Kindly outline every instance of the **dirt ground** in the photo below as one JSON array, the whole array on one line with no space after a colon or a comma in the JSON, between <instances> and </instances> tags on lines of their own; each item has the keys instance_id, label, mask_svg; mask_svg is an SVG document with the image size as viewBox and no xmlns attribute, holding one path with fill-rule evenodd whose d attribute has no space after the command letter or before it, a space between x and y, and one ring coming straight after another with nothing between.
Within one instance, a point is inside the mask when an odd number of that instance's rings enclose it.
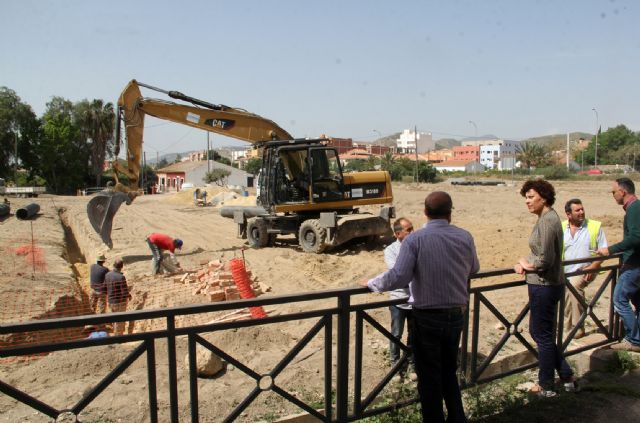
<instances>
[{"instance_id":1,"label":"dirt ground","mask_svg":"<svg viewBox=\"0 0 640 423\"><path fill-rule=\"evenodd\" d=\"M150 254L144 237L151 232L162 232L182 239L185 245L177 257L185 269L197 269L204 260L239 258L244 241L236 237L237 230L231 219L221 218L216 207L194 207L190 192L139 197L131 206L122 206L114 221L112 236L114 248L108 251L90 227L85 212L88 197L43 196L37 199L12 199L12 214L19 207L36 201L41 207L38 217L31 221L19 221L13 216L0 222L0 324L51 317L60 317L70 310L89 310L81 289L86 286L86 267L98 253L106 253L109 265L115 258L124 258L125 272L134 293L128 309L147 309L207 301L169 278L150 276ZM500 186L457 186L442 183L426 185L394 184L396 214L411 219L417 229L427 221L422 212L424 197L433 190L446 190L452 195L454 206L453 223L470 231L475 239L482 271L509 268L528 251L527 240L536 217L529 214L519 193L519 183ZM350 244L319 255L305 254L295 244L295 238L279 240L275 248L245 251L247 266L255 278L272 287L271 294L298 293L356 286L357 281L384 270L383 245ZM57 353L25 362L0 362L0 379L60 408L70 407L135 347L118 345ZM260 373L267 373L314 324L315 320L217 332L204 337ZM81 414L83 422L147 422L146 361L141 357ZM557 193L556 209L562 217L564 204L569 198L581 197L588 217L602 221L609 243L621 240L623 211L611 198L609 182L555 182ZM219 421L255 387L254 382L229 365L220 377L199 380L200 421ZM277 383L304 401L318 403L322 385L324 337L319 333L278 378ZM381 334L366 327L364 370L369 388L387 368L387 342ZM262 393L241 417L242 421L272 420L277 416L300 411L294 406L283 404L273 393ZM0 422L49 421L42 415L0 395ZM168 421L167 361L164 343L157 345L159 421ZM489 295L490 299L508 316L513 317L526 302L526 291L520 288ZM188 421L188 374L182 360L186 353L186 342L182 338L178 342L180 417ZM480 350L486 352L502 335L495 318L483 317ZM272 314L285 314L333 304L328 302L297 303L271 307ZM157 328L162 322L137 322L133 332ZM217 316L201 316L196 319L179 321L178 326L207 321ZM388 325L388 311L380 310L371 313L384 324ZM385 294L368 294L361 301L386 299ZM522 350L521 346L508 344L505 352ZM500 280L493 278L475 283L492 284ZM209 201L221 191L209 192ZM56 336L83 336L78 332ZM252 198L241 198L236 200L244 204ZM73 236L65 236L65 225ZM11 340L0 338L0 346ZM597 282L588 291L595 292Z\"/></svg>"}]
</instances>

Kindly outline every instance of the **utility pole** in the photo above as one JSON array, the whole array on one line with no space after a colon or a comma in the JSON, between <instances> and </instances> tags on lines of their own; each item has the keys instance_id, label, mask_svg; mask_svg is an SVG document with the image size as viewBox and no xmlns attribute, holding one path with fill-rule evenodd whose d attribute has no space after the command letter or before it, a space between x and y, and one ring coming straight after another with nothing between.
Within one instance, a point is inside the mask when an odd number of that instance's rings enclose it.
<instances>
[{"instance_id":1,"label":"utility pole","mask_svg":"<svg viewBox=\"0 0 640 423\"><path fill-rule=\"evenodd\" d=\"M566 164L568 170L570 167L570 134L568 131L567 135L567 139L566 158Z\"/></svg>"},{"instance_id":2,"label":"utility pole","mask_svg":"<svg viewBox=\"0 0 640 423\"><path fill-rule=\"evenodd\" d=\"M14 134L14 184L17 188L18 184L17 176L18 162L18 155L17 150L18 136L16 131Z\"/></svg>"},{"instance_id":3,"label":"utility pole","mask_svg":"<svg viewBox=\"0 0 640 423\"><path fill-rule=\"evenodd\" d=\"M596 131L595 148L594 167L595 168L597 168L597 160L598 142L599 122L599 118L598 113L595 107L591 109L595 112L597 125L596 126Z\"/></svg>"},{"instance_id":4,"label":"utility pole","mask_svg":"<svg viewBox=\"0 0 640 423\"><path fill-rule=\"evenodd\" d=\"M417 184L419 179L418 176L418 149L417 130L417 126L414 126L414 137L415 157L416 161L415 162L415 181Z\"/></svg>"}]
</instances>

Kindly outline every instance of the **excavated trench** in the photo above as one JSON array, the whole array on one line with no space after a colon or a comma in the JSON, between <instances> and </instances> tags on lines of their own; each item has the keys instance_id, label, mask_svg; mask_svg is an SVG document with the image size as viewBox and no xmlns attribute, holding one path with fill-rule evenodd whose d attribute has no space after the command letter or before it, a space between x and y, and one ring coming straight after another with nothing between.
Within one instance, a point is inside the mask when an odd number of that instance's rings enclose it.
<instances>
[{"instance_id":1,"label":"excavated trench","mask_svg":"<svg viewBox=\"0 0 640 423\"><path fill-rule=\"evenodd\" d=\"M33 301L23 303L25 308L19 307L20 315L20 321L29 320L47 320L88 314L92 313L89 300L88 285L88 277L85 257L79 246L69 221L66 209L62 208L57 210L58 217L64 234L62 245L63 247L61 256L70 266L72 272L71 276L45 275L33 291ZM0 338L0 348L58 341L66 341L80 339L86 336L81 326L77 328L53 329L44 331L24 332L18 332L7 335ZM47 286L47 278L58 278L60 283L48 290Z\"/></svg>"},{"instance_id":2,"label":"excavated trench","mask_svg":"<svg viewBox=\"0 0 640 423\"><path fill-rule=\"evenodd\" d=\"M65 248L63 256L71 266L74 277L74 292L77 292L81 298L83 306L80 310L84 315L92 312L90 307L88 285L85 281L88 281L88 267L84 253L81 251L76 238L67 218L67 213L66 209L62 208L58 210L60 222L64 232L64 242Z\"/></svg>"}]
</instances>

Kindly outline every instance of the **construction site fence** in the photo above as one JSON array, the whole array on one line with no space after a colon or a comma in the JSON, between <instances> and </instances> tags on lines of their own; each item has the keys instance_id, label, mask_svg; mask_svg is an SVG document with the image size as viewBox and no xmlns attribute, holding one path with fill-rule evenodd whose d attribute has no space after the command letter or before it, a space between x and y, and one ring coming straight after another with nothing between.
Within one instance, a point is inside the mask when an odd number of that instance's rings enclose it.
<instances>
[{"instance_id":1,"label":"construction site fence","mask_svg":"<svg viewBox=\"0 0 640 423\"><path fill-rule=\"evenodd\" d=\"M200 422L197 374L196 347L203 346L257 382L255 389L220 421L229 422L236 420L261 392L271 391L323 422L348 422L395 410L418 401L418 396L394 403L376 401L381 392L407 361L409 350L405 344L393 337L384 325L372 317L371 311L401 303L402 299L355 303L355 299L366 300L367 288L349 288L297 294L270 296L251 299L146 310L57 318L0 325L0 338L51 331L59 335L58 339L44 342L0 347L0 359L32 357L59 351L125 343L138 343L131 353L94 386L86 390L80 400L64 408L56 407L41 401L0 379L0 392L54 419L62 415L73 415L80 421L83 410L139 357L146 355L149 417L151 422L158 422L157 354L156 345L160 340L166 341L168 363L169 421L178 422L181 408L188 407L191 422ZM490 283L493 278L514 278L512 268L475 274L469 283L470 303L466 311L460 351L460 383L463 388L487 382L537 367L537 350L525 337L522 329L529 312L528 302L511 318L489 299L489 294L516 288L520 296L526 298L524 279L519 275L513 280ZM311 319L315 323L270 372L261 375L235 357L205 339L202 335L219 331ZM565 357L608 344L621 338L623 329L613 309L612 299L620 265L619 256L608 256L617 261L594 271L579 271L566 275L600 272L600 283L591 299L582 303L586 307L578 326L590 317L594 322L599 339L574 348L569 347L577 328L563 334L563 315L564 297L560 302L557 315L557 345ZM320 411L278 386L277 377L303 348L319 333L324 333L323 390L324 410ZM367 392L363 392L363 381L371 376L363 374L364 324L397 343L402 351L402 358ZM249 320L227 321L178 327L176 322L189 316L213 313L227 313L231 310L308 302L317 300L332 300L333 306ZM63 335L80 331L87 327L103 327L120 322L132 322L145 320L163 321L163 327L144 332L90 339L74 339ZM530 355L530 360L514 367L491 371L495 360L509 340L520 342ZM188 341L189 383L189 398L178 398L176 340L182 337ZM480 324L482 313L490 313L506 328L489 352L480 353L478 347L483 328ZM565 261L565 264L585 263L603 258ZM567 281L566 290L577 298L577 291ZM350 395L350 368L352 364L353 378ZM598 307L604 311L604 318L595 312Z\"/></svg>"}]
</instances>

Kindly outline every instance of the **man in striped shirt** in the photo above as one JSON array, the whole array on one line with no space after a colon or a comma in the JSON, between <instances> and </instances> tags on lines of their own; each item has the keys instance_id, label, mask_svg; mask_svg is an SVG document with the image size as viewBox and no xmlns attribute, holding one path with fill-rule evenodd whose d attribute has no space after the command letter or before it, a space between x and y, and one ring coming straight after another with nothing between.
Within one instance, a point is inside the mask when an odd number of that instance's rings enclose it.
<instances>
[{"instance_id":1,"label":"man in striped shirt","mask_svg":"<svg viewBox=\"0 0 640 423\"><path fill-rule=\"evenodd\" d=\"M464 322L464 313L469 301L468 279L479 270L479 263L473 238L470 233L451 224L452 200L447 192L437 191L428 195L425 201L425 211L428 221L423 228L408 235L403 241L395 266L386 272L362 283L374 292L388 291L410 285L412 314L414 332L413 345L418 382L418 389L422 406L423 422L444 422L443 400L447 408L447 422L466 422L459 386L456 375L458 350Z\"/></svg>"}]
</instances>

